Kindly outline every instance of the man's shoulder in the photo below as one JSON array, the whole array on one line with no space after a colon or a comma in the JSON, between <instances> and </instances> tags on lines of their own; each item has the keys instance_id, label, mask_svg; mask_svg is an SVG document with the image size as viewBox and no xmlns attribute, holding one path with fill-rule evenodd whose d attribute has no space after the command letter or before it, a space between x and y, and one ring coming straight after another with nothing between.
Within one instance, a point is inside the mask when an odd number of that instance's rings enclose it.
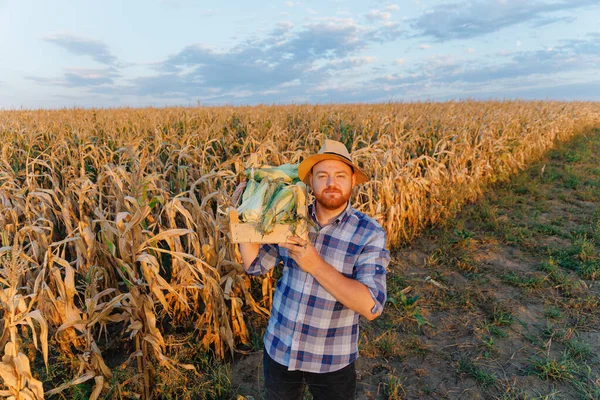
<instances>
[{"instance_id":1,"label":"man's shoulder","mask_svg":"<svg viewBox=\"0 0 600 400\"><path fill-rule=\"evenodd\" d=\"M349 217L355 219L359 225L363 225L369 230L375 232L380 232L385 234L383 227L372 217L350 206L349 211Z\"/></svg>"}]
</instances>

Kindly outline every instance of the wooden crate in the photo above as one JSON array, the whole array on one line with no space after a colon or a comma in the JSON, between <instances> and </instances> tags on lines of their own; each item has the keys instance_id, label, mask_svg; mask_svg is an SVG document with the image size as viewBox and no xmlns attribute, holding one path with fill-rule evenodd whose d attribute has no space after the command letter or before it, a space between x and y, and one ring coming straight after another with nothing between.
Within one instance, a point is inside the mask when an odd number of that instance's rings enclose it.
<instances>
[{"instance_id":1,"label":"wooden crate","mask_svg":"<svg viewBox=\"0 0 600 400\"><path fill-rule=\"evenodd\" d=\"M307 209L306 199L307 197L306 191L299 186L294 186L297 191L297 213L299 221L296 227L296 231L294 234L294 226L287 224L278 224L274 226L274 230L271 233L264 235L251 223L241 223L238 214L237 209L233 208L229 209L230 221L230 230L233 243L279 243L286 242L288 237L295 235L307 240L308 238Z\"/></svg>"}]
</instances>

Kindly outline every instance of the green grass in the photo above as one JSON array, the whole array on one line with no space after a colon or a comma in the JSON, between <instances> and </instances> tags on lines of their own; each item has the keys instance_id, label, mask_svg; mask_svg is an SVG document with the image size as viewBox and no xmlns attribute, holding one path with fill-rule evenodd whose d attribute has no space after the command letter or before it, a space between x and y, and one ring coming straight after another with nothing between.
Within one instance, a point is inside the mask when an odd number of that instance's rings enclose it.
<instances>
[{"instance_id":1,"label":"green grass","mask_svg":"<svg viewBox=\"0 0 600 400\"><path fill-rule=\"evenodd\" d=\"M471 361L467 359L461 359L458 363L458 372L465 374L476 381L481 387L486 388L493 386L497 383L497 378L494 374L487 371L483 368L476 365Z\"/></svg>"},{"instance_id":2,"label":"green grass","mask_svg":"<svg viewBox=\"0 0 600 400\"><path fill-rule=\"evenodd\" d=\"M575 363L567 357L563 357L559 360L547 357L542 357L537 359L532 360L533 373L540 377L541 379L546 380L562 381L563 380L572 380L576 373L577 367Z\"/></svg>"},{"instance_id":3,"label":"green grass","mask_svg":"<svg viewBox=\"0 0 600 400\"><path fill-rule=\"evenodd\" d=\"M572 339L565 342L566 347L567 351L567 355L574 360L591 360L594 355L591 349L589 344L576 340Z\"/></svg>"},{"instance_id":4,"label":"green grass","mask_svg":"<svg viewBox=\"0 0 600 400\"><path fill-rule=\"evenodd\" d=\"M386 399L391 400L399 400L404 399L406 394L405 390L403 386L403 379L395 374L395 372L391 372L393 373L388 374L384 383L383 390L384 395Z\"/></svg>"},{"instance_id":5,"label":"green grass","mask_svg":"<svg viewBox=\"0 0 600 400\"><path fill-rule=\"evenodd\" d=\"M536 289L542 287L546 277L540 275L528 276L527 277L514 271L507 272L509 273L501 275L502 280L506 283L513 286L524 288L532 289Z\"/></svg>"},{"instance_id":6,"label":"green grass","mask_svg":"<svg viewBox=\"0 0 600 400\"><path fill-rule=\"evenodd\" d=\"M477 204L468 208L447 224L439 236L440 246L435 258L435 266L458 268L472 282L482 283L486 281L472 278L476 275L486 276L489 283L494 274L501 283L521 290L521 298L538 299L552 298L554 302L544 306L540 316L555 322L562 321L562 325L530 326L519 321L525 330L519 339L511 327L516 317L508 310L497 308L490 312L488 303L483 309L486 319L476 324L479 328L478 346L484 359L500 360L507 355L502 350L510 340L525 343L525 353L545 350L549 343L554 343L564 354L534 358L529 366L541 380L565 382L583 398L595 398L598 385L582 374L582 369L588 368L600 374L597 360L593 356L600 348L574 339L572 335L580 330L598 329L600 296L589 291L590 283L599 278L600 213L598 206L586 220L586 210L578 208L577 200L600 203L600 176L595 165L600 164L600 129L593 135L582 136L551 152L547 157L509 181L498 185ZM512 270L498 272L481 266L477 259L478 243L492 243L497 239L501 246L517 249L536 258L530 271ZM491 387L491 372L482 369L473 361L460 360L459 370L475 379L480 386L485 382ZM530 390L516 390L515 398L535 398ZM540 398L561 398L560 391L545 394L540 390ZM483 307L480 301L475 308L457 308L468 314ZM556 201L565 203L564 211L556 208ZM477 265L468 270L460 265ZM444 305L459 305L445 300Z\"/></svg>"},{"instance_id":7,"label":"green grass","mask_svg":"<svg viewBox=\"0 0 600 400\"><path fill-rule=\"evenodd\" d=\"M231 364L216 359L213 354L204 350L201 343L192 336L183 341L170 347L168 354L176 363L186 363L194 366L196 371L165 367L159 367L156 372L156 382L153 389L160 399L190 399L223 400L232 398L236 392L231 381Z\"/></svg>"},{"instance_id":8,"label":"green grass","mask_svg":"<svg viewBox=\"0 0 600 400\"><path fill-rule=\"evenodd\" d=\"M557 320L563 317L561 310L557 307L553 307L551 306L545 308L544 313L545 317L550 319Z\"/></svg>"}]
</instances>

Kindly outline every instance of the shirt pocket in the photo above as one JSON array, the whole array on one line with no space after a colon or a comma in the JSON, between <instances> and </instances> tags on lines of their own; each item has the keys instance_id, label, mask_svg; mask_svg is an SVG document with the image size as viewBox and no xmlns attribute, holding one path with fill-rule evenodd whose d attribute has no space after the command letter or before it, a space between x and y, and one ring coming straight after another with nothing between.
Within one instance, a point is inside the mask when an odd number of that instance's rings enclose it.
<instances>
[{"instance_id":1,"label":"shirt pocket","mask_svg":"<svg viewBox=\"0 0 600 400\"><path fill-rule=\"evenodd\" d=\"M345 276L349 278L353 277L354 267L357 260L356 255L352 254L340 249L329 249L328 256L325 261L332 265L334 268Z\"/></svg>"}]
</instances>

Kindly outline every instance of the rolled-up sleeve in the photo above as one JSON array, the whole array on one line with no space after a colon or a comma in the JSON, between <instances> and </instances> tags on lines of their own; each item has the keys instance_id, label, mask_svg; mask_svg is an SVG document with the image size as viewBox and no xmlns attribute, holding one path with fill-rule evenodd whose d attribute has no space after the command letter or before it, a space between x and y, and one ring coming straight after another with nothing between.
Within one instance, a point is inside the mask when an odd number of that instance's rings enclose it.
<instances>
[{"instance_id":1,"label":"rolled-up sleeve","mask_svg":"<svg viewBox=\"0 0 600 400\"><path fill-rule=\"evenodd\" d=\"M278 245L266 244L260 246L258 255L250 266L245 271L250 275L256 276L260 275L265 274L273 268L279 263L281 259L279 255L279 249Z\"/></svg>"},{"instance_id":2,"label":"rolled-up sleeve","mask_svg":"<svg viewBox=\"0 0 600 400\"><path fill-rule=\"evenodd\" d=\"M386 279L387 267L390 261L390 253L386 248L386 232L382 229L374 231L359 255L354 270L354 278L364 284L368 288L375 303L371 311L374 315L380 313L383 309L386 299Z\"/></svg>"}]
</instances>

